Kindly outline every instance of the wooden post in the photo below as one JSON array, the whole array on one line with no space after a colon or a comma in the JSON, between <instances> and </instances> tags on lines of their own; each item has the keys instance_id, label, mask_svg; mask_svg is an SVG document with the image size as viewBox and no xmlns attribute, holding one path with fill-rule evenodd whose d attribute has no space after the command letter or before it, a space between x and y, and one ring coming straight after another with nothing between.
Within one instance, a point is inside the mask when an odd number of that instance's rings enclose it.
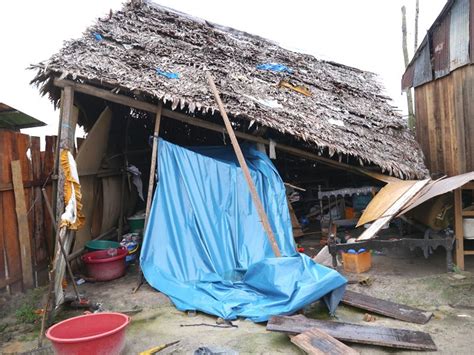
<instances>
[{"instance_id":1,"label":"wooden post","mask_svg":"<svg viewBox=\"0 0 474 355\"><path fill-rule=\"evenodd\" d=\"M261 222L270 242L273 251L276 257L280 257L281 255L280 251L269 222L261 201L258 195L256 188L252 179L247 165L234 132L220 96L213 79L209 72L206 72L206 76L217 103L227 131L238 160L240 166L243 172L252 196L253 202L255 203Z\"/></svg>"},{"instance_id":2,"label":"wooden post","mask_svg":"<svg viewBox=\"0 0 474 355\"><path fill-rule=\"evenodd\" d=\"M454 190L454 206L455 228L455 237L456 241L455 252L455 256L456 264L459 269L464 270L464 232L463 227L462 204L462 189L461 188Z\"/></svg>"},{"instance_id":3,"label":"wooden post","mask_svg":"<svg viewBox=\"0 0 474 355\"><path fill-rule=\"evenodd\" d=\"M77 117L74 113L74 90L72 86L66 86L63 90L61 97L61 112L60 127L59 152L60 155L61 150L67 149L73 152L74 143L75 129L77 122ZM59 227L62 213L64 212L64 189L65 177L64 172L58 163L58 178L56 202L57 234L57 238L62 238L63 245L66 253L69 253L74 236L74 232ZM62 285L66 269L66 263L61 251L60 243L56 244L55 273L54 287L55 305L56 307L63 303L64 297ZM59 154L56 158L59 159Z\"/></svg>"},{"instance_id":4,"label":"wooden post","mask_svg":"<svg viewBox=\"0 0 474 355\"><path fill-rule=\"evenodd\" d=\"M152 155L150 165L150 169L148 190L147 197L145 215L144 231L146 230L151 206L153 192L155 173L157 161L158 139L161 120L162 112L162 102L160 101L156 111L154 131L153 134L153 138ZM142 284L144 279L144 277L140 265L139 266L139 271L138 275L137 284L131 293L136 293Z\"/></svg>"},{"instance_id":5,"label":"wooden post","mask_svg":"<svg viewBox=\"0 0 474 355\"><path fill-rule=\"evenodd\" d=\"M26 206L21 167L21 163L18 159L11 162L12 174L12 180L14 189L15 201L15 208L17 217L18 231L18 238L20 246L21 260L23 285L25 289L33 288L34 284L33 276L32 255L31 241L30 237Z\"/></svg>"},{"instance_id":6,"label":"wooden post","mask_svg":"<svg viewBox=\"0 0 474 355\"><path fill-rule=\"evenodd\" d=\"M153 192L155 174L157 162L158 139L161 120L162 106L162 102L159 102L158 109L156 114L154 130L153 137L153 144L151 161L150 168L149 182L148 189L146 207L145 225L145 229L146 229L150 212Z\"/></svg>"}]
</instances>

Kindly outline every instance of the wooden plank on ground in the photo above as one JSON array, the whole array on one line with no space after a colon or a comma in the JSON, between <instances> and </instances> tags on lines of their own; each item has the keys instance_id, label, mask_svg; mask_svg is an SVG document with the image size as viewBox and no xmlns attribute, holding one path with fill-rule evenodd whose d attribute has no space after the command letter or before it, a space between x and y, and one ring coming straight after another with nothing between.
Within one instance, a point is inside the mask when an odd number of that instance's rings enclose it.
<instances>
[{"instance_id":1,"label":"wooden plank on ground","mask_svg":"<svg viewBox=\"0 0 474 355\"><path fill-rule=\"evenodd\" d=\"M267 324L267 330L287 333L292 334L299 334L313 328L316 328L341 341L348 342L375 345L396 348L416 350L437 350L436 346L428 333L403 329L399 329L376 326L362 325L340 322L309 319L301 315L296 316L275 316L271 318Z\"/></svg>"},{"instance_id":2,"label":"wooden plank on ground","mask_svg":"<svg viewBox=\"0 0 474 355\"><path fill-rule=\"evenodd\" d=\"M18 237L20 245L23 283L25 288L32 288L34 285L32 261L32 253L27 214L25 198L25 193L23 187L21 163L18 159L11 162L12 172L12 178L14 187L15 203L15 209L17 218L18 232Z\"/></svg>"},{"instance_id":3,"label":"wooden plank on ground","mask_svg":"<svg viewBox=\"0 0 474 355\"><path fill-rule=\"evenodd\" d=\"M291 342L310 355L355 355L359 353L326 333L316 328L313 328L298 335L291 338Z\"/></svg>"},{"instance_id":4,"label":"wooden plank on ground","mask_svg":"<svg viewBox=\"0 0 474 355\"><path fill-rule=\"evenodd\" d=\"M366 295L348 290L346 290L343 298L342 303L362 309L389 317L405 321L419 324L423 324L427 323L433 314L419 309L389 301Z\"/></svg>"}]
</instances>

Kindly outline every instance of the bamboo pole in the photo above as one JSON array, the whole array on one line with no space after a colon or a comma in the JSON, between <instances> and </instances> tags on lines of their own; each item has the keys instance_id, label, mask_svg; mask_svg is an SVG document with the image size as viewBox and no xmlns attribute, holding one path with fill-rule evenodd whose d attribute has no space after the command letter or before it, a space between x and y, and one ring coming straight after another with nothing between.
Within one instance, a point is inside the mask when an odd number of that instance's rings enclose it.
<instances>
[{"instance_id":1,"label":"bamboo pole","mask_svg":"<svg viewBox=\"0 0 474 355\"><path fill-rule=\"evenodd\" d=\"M252 199L257 209L261 222L269 240L273 251L276 257L282 256L276 241L267 216L264 210L263 205L259 197L254 183L252 179L246 162L241 150L235 134L228 117L222 101L213 79L210 73L206 71L206 77L212 92L218 105L222 117L240 166L243 172L251 193Z\"/></svg>"}]
</instances>

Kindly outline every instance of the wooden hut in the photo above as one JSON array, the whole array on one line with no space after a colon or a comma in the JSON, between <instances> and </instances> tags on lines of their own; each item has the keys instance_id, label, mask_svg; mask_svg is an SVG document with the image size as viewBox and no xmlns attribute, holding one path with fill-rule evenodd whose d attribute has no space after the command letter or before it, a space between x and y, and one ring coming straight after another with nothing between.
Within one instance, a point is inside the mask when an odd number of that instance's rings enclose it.
<instances>
[{"instance_id":1,"label":"wooden hut","mask_svg":"<svg viewBox=\"0 0 474 355\"><path fill-rule=\"evenodd\" d=\"M416 138L425 154L427 166L433 176L447 175L452 176L472 171L474 170L474 106L474 50L472 45L474 38L474 0L450 0L433 23L402 77L402 90L414 88L415 98ZM474 254L474 251L465 251L463 244L463 217L473 217L474 211L464 211L461 202L461 189L455 193L457 248L457 265L464 268L464 254ZM464 188L474 187L469 184Z\"/></svg>"},{"instance_id":2,"label":"wooden hut","mask_svg":"<svg viewBox=\"0 0 474 355\"><path fill-rule=\"evenodd\" d=\"M205 77L207 71L214 76L238 139L274 148L278 157L284 157L285 162L276 164L285 179L289 179L288 166L292 165L300 178L307 177L316 170L325 172L326 181L337 180L333 170L326 172L324 167L380 178L382 173L402 178L421 178L427 176L422 153L403 119L384 94L375 74L328 61L321 61L312 56L287 50L266 39L219 25L150 3L130 4L100 20L85 31L82 38L72 40L48 60L33 66L38 71L32 82L61 109L60 136L61 148L74 150L74 129L76 122L91 133L107 106L112 112L107 149L101 151L102 168L89 174L105 177L120 176L130 162L139 167L145 177L150 173L150 150L147 139L153 135L153 127L158 127L160 137L182 145L218 145L227 143L221 117ZM123 216L122 210L115 220L120 224ZM116 165L111 157L123 159ZM73 114L75 106L79 109L78 115ZM63 205L58 198L58 209ZM113 193L104 194L108 199Z\"/></svg>"}]
</instances>

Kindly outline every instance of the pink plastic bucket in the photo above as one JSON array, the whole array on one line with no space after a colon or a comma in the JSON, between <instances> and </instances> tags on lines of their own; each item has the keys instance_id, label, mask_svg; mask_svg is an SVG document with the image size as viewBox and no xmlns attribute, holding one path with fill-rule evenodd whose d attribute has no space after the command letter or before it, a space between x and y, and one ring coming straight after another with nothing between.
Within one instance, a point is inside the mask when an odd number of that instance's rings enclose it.
<instances>
[{"instance_id":1,"label":"pink plastic bucket","mask_svg":"<svg viewBox=\"0 0 474 355\"><path fill-rule=\"evenodd\" d=\"M128 250L124 247L117 248L117 256L112 256L108 255L108 250L104 250L87 253L81 257L86 266L88 276L98 281L109 281L123 276L125 273L126 264L125 259L128 254Z\"/></svg>"},{"instance_id":2,"label":"pink plastic bucket","mask_svg":"<svg viewBox=\"0 0 474 355\"><path fill-rule=\"evenodd\" d=\"M51 341L56 354L63 355L91 355L120 354L125 345L125 329L130 322L130 317L120 313L105 312L103 313L89 314L71 318L63 321L49 328L45 336Z\"/></svg>"}]
</instances>

